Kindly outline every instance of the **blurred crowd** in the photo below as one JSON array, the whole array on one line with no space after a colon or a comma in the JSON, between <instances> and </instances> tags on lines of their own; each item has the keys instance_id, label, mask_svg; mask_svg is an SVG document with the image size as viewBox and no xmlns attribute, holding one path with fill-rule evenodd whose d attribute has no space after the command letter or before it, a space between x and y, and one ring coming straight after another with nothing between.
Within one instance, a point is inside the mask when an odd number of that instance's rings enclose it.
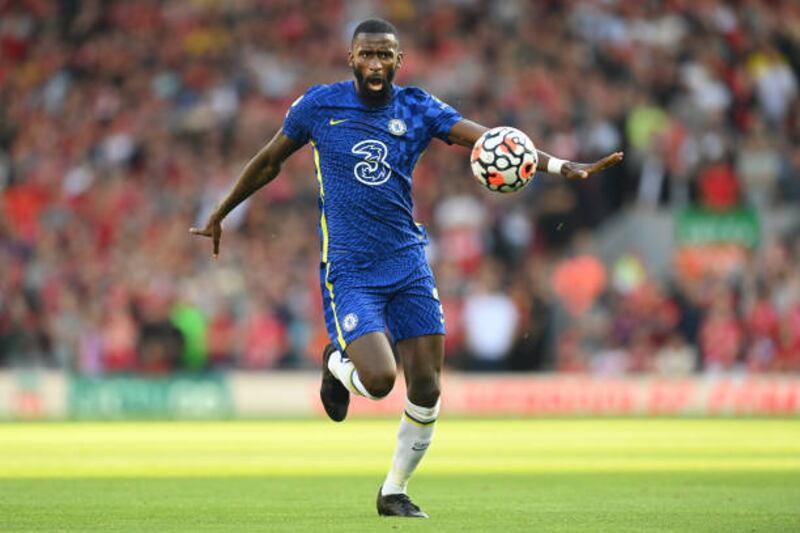
<instances>
[{"instance_id":1,"label":"blurred crowd","mask_svg":"<svg viewBox=\"0 0 800 533\"><path fill-rule=\"evenodd\" d=\"M612 375L641 372L681 375L699 371L800 371L800 232L765 236L757 248L738 250L738 265L722 273L679 274L665 279L653 275L635 251L605 265L592 250L592 239L609 218L634 209L675 210L694 203L719 211L745 205L763 213L800 204L800 4L794 1L718 0L491 1L197 0L0 0L0 366L44 365L89 374L132 372L159 374L180 370L314 368L326 343L318 278L317 190L308 148L288 160L278 179L229 216L218 261L211 260L211 242L188 235L188 227L203 223L248 160L279 127L288 106L311 85L351 78L345 63L351 30L361 19L383 15L398 26L405 59L397 83L421 86L484 125L513 125L527 131L538 147L565 159L590 161L615 150L626 150L625 163L580 184L540 174L529 188L508 197L483 191L470 176L466 152L435 142L416 167L414 191L417 219L429 226L430 254L447 318L447 365L470 370L557 370Z\"/></svg>"}]
</instances>

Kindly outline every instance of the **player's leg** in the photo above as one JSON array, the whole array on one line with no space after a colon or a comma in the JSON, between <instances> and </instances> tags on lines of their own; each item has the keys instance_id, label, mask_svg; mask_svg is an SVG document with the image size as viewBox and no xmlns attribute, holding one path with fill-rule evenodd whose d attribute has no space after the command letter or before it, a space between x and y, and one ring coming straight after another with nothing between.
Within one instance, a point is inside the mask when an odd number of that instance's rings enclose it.
<instances>
[{"instance_id":1,"label":"player's leg","mask_svg":"<svg viewBox=\"0 0 800 533\"><path fill-rule=\"evenodd\" d=\"M407 399L415 405L433 409L438 404L441 390L440 378L444 357L444 335L437 334L417 337L406 339L397 343L397 349L403 364L403 369L407 387Z\"/></svg>"},{"instance_id":2,"label":"player's leg","mask_svg":"<svg viewBox=\"0 0 800 533\"><path fill-rule=\"evenodd\" d=\"M407 384L407 397L397 436L397 444L390 469L378 495L377 504L379 514L396 516L417 517L428 517L408 497L406 492L409 479L424 456L432 440L435 423L439 414L440 377L444 353L444 335L428 335L403 340L397 343L397 348L403 363L404 373Z\"/></svg>"},{"instance_id":3,"label":"player's leg","mask_svg":"<svg viewBox=\"0 0 800 533\"><path fill-rule=\"evenodd\" d=\"M405 289L392 300L387 313L388 322L393 338L397 339L397 349L403 364L407 387L407 397L397 436L397 443L390 470L379 493L377 505L379 514L415 517L427 517L406 495L408 481L425 454L431 442L439 411L440 377L444 356L444 321L442 310L430 271L425 264L424 271L428 273Z\"/></svg>"},{"instance_id":4,"label":"player's leg","mask_svg":"<svg viewBox=\"0 0 800 533\"><path fill-rule=\"evenodd\" d=\"M346 417L351 393L374 399L380 398L389 393L395 381L396 367L390 344L385 335L384 307L386 303L385 298L376 293L340 280L335 282L330 275L329 267L325 265L321 271L321 284L326 326L333 342L323 351L323 372L320 396L327 415L334 421L341 421Z\"/></svg>"},{"instance_id":5,"label":"player's leg","mask_svg":"<svg viewBox=\"0 0 800 533\"><path fill-rule=\"evenodd\" d=\"M382 494L405 493L409 479L422 459L432 440L436 420L439 413L440 377L444 353L444 335L427 335L404 340L397 343L397 347L402 363L407 386L407 395L404 412L399 427L397 445L391 467L383 486Z\"/></svg>"},{"instance_id":6,"label":"player's leg","mask_svg":"<svg viewBox=\"0 0 800 533\"><path fill-rule=\"evenodd\" d=\"M328 368L350 392L373 399L378 399L387 396L394 386L396 374L396 366L391 347L385 334L381 332L369 332L347 344L344 355L339 349L331 354L328 360Z\"/></svg>"}]
</instances>

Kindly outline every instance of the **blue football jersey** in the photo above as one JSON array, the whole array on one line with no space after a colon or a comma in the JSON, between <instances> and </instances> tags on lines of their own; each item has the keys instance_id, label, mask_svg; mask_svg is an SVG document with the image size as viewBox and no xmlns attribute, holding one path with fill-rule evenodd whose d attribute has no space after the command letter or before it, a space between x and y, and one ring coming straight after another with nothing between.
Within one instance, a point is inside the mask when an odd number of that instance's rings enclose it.
<instances>
[{"instance_id":1,"label":"blue football jersey","mask_svg":"<svg viewBox=\"0 0 800 533\"><path fill-rule=\"evenodd\" d=\"M312 87L290 107L283 125L284 134L297 143L311 142L319 189L321 261L367 267L375 265L382 259L412 247L424 246L427 242L426 230L413 219L412 174L417 161L434 136L446 141L452 126L463 118L456 110L419 88L394 86L391 101L382 107L368 107L358 98L354 80Z\"/></svg>"}]
</instances>

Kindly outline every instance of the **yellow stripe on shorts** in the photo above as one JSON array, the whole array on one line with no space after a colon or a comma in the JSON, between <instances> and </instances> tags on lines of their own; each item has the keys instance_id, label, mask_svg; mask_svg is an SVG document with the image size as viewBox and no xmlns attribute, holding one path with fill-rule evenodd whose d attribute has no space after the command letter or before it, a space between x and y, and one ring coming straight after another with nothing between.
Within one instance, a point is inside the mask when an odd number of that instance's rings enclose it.
<instances>
[{"instance_id":1,"label":"yellow stripe on shorts","mask_svg":"<svg viewBox=\"0 0 800 533\"><path fill-rule=\"evenodd\" d=\"M337 334L337 338L339 342L341 349L345 350L347 345L342 332L336 311L336 307L334 297L333 284L329 280L330 263L326 263L325 281L325 285L329 293L331 303L331 307L334 318Z\"/></svg>"}]
</instances>

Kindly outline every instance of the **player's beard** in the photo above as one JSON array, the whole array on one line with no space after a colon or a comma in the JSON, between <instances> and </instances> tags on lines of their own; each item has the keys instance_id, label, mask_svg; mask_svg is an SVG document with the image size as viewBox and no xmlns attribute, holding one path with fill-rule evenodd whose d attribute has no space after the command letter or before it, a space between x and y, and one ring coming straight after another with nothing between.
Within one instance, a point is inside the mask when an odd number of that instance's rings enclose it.
<instances>
[{"instance_id":1,"label":"player's beard","mask_svg":"<svg viewBox=\"0 0 800 533\"><path fill-rule=\"evenodd\" d=\"M380 91L373 91L367 88L365 79L361 72L354 68L353 72L357 82L358 92L360 98L368 107L379 107L387 104L390 100L392 96L392 83L395 73L395 69L388 70L385 78L383 78L383 86Z\"/></svg>"}]
</instances>

